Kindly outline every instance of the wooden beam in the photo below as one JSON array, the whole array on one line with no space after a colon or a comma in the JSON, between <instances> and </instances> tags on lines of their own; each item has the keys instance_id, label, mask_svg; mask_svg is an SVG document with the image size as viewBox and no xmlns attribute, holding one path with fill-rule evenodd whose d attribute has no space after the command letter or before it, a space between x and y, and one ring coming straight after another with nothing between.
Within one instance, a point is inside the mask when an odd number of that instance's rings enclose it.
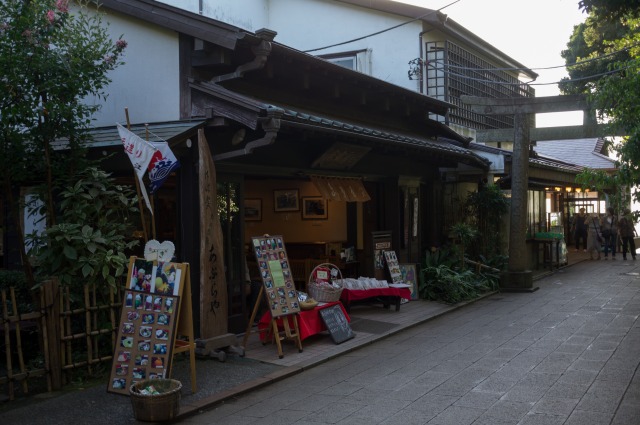
<instances>
[{"instance_id":1,"label":"wooden beam","mask_svg":"<svg viewBox=\"0 0 640 425\"><path fill-rule=\"evenodd\" d=\"M624 136L626 132L619 131L613 132L604 124L593 126L565 126L541 128L530 128L530 134L531 140L536 141L577 139L584 138L603 137ZM501 129L477 130L475 141L478 143L503 142L507 141L512 143L514 135L514 128Z\"/></svg>"},{"instance_id":2,"label":"wooden beam","mask_svg":"<svg viewBox=\"0 0 640 425\"><path fill-rule=\"evenodd\" d=\"M464 95L460 99L465 105L469 105L472 112L487 115L496 115L525 113L526 114L560 112L581 110L585 111L590 109L589 105L584 95L553 96L526 98L506 98L500 99L479 97Z\"/></svg>"}]
</instances>

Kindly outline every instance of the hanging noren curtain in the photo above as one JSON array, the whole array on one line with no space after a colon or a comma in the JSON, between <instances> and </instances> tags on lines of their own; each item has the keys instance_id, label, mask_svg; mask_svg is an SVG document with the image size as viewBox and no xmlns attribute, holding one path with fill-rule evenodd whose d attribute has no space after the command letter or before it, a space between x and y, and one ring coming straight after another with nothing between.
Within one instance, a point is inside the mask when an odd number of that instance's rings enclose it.
<instances>
[{"instance_id":1,"label":"hanging noren curtain","mask_svg":"<svg viewBox=\"0 0 640 425\"><path fill-rule=\"evenodd\" d=\"M371 199L364 186L360 178L344 177L321 176L313 175L311 180L321 194L323 198L336 201L357 202L364 202Z\"/></svg>"}]
</instances>

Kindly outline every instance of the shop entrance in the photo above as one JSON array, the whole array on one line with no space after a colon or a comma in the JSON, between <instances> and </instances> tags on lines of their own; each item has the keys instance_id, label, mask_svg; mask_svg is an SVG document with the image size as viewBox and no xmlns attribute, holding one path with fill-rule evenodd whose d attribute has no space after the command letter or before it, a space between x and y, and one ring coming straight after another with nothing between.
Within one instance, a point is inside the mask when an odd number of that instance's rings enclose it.
<instances>
[{"instance_id":1,"label":"shop entrance","mask_svg":"<svg viewBox=\"0 0 640 425\"><path fill-rule=\"evenodd\" d=\"M246 329L248 313L247 298L248 289L245 274L244 247L242 242L244 238L242 220L243 207L242 203L243 197L243 183L241 177L218 175L217 192L218 210L223 238L225 271L227 282L228 308L228 332L233 333L242 333Z\"/></svg>"}]
</instances>

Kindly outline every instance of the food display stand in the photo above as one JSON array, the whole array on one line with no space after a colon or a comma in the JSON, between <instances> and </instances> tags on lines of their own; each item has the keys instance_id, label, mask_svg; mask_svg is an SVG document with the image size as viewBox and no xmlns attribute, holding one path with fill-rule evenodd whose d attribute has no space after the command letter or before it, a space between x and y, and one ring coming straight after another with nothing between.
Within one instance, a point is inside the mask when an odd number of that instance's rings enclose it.
<instances>
[{"instance_id":1,"label":"food display stand","mask_svg":"<svg viewBox=\"0 0 640 425\"><path fill-rule=\"evenodd\" d=\"M346 310L340 301L323 303L310 310L304 310L299 313L298 318L298 325L301 340L328 330L321 317L321 310L335 306L339 306L343 312L348 322L351 320ZM260 338L262 342L268 342L273 336L271 329L271 314L267 310L258 323L258 328L260 332ZM278 319L277 322L279 330L284 330L283 319ZM292 317L289 315L290 326L293 326Z\"/></svg>"}]
</instances>

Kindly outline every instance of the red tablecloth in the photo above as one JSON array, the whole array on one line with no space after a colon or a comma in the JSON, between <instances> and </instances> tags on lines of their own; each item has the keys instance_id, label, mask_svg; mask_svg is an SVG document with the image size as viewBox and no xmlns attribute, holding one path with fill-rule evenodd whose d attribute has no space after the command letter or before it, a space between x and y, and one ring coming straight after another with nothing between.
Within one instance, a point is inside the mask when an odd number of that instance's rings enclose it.
<instances>
[{"instance_id":1,"label":"red tablecloth","mask_svg":"<svg viewBox=\"0 0 640 425\"><path fill-rule=\"evenodd\" d=\"M318 306L311 310L300 311L298 318L298 324L301 341L311 336L321 332L327 330L321 318L319 311L334 305L339 305L345 315L346 319L350 322L350 318L345 309L339 301L327 303ZM262 341L270 340L270 334L271 314L268 310L261 318L258 324L258 329L260 332L260 337ZM294 330L294 325L291 316L287 316L289 320L290 327ZM283 329L282 318L279 318L277 322L280 329Z\"/></svg>"},{"instance_id":2,"label":"red tablecloth","mask_svg":"<svg viewBox=\"0 0 640 425\"><path fill-rule=\"evenodd\" d=\"M347 305L353 302L374 297L397 297L411 300L411 291L407 288L396 288L390 287L388 288L373 288L365 290L354 290L344 289L341 294L340 300Z\"/></svg>"}]
</instances>

